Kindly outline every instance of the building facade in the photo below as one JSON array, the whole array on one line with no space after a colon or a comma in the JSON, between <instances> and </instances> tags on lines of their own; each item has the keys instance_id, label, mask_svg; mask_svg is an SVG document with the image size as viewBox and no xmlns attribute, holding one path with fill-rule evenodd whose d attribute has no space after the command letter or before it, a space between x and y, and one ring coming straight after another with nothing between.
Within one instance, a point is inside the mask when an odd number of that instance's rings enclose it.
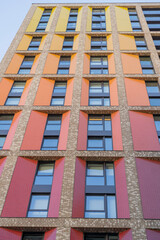
<instances>
[{"instance_id":1,"label":"building facade","mask_svg":"<svg viewBox=\"0 0 160 240\"><path fill-rule=\"evenodd\" d=\"M143 4L125 3L117 4L33 4L23 22L11 45L1 63L0 86L0 182L1 189L0 200L0 240L95 240L160 240L160 90L159 86L160 68L160 4Z\"/></svg>"}]
</instances>

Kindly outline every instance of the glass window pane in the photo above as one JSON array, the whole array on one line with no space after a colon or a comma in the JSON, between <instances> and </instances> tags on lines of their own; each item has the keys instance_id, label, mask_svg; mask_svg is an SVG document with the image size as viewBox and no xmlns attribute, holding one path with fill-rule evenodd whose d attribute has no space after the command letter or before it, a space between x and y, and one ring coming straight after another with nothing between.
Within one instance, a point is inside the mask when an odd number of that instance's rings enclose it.
<instances>
[{"instance_id":1,"label":"glass window pane","mask_svg":"<svg viewBox=\"0 0 160 240\"><path fill-rule=\"evenodd\" d=\"M155 122L156 130L159 131L160 131L160 118L159 120L155 118Z\"/></svg>"},{"instance_id":2,"label":"glass window pane","mask_svg":"<svg viewBox=\"0 0 160 240\"><path fill-rule=\"evenodd\" d=\"M110 99L108 98L104 98L104 106L110 106Z\"/></svg>"},{"instance_id":3,"label":"glass window pane","mask_svg":"<svg viewBox=\"0 0 160 240\"><path fill-rule=\"evenodd\" d=\"M115 196L107 196L107 212L108 218L116 218L116 201Z\"/></svg>"},{"instance_id":4,"label":"glass window pane","mask_svg":"<svg viewBox=\"0 0 160 240\"><path fill-rule=\"evenodd\" d=\"M86 185L91 186L95 186L102 185L100 186L104 185L104 177L87 177L86 180Z\"/></svg>"},{"instance_id":5,"label":"glass window pane","mask_svg":"<svg viewBox=\"0 0 160 240\"><path fill-rule=\"evenodd\" d=\"M37 175L53 175L54 163L47 163L45 164L43 163L39 165Z\"/></svg>"},{"instance_id":6,"label":"glass window pane","mask_svg":"<svg viewBox=\"0 0 160 240\"><path fill-rule=\"evenodd\" d=\"M46 150L49 149L47 150L51 149L56 150L58 145L58 138L44 138L43 143L43 147L42 145L43 150Z\"/></svg>"},{"instance_id":7,"label":"glass window pane","mask_svg":"<svg viewBox=\"0 0 160 240\"><path fill-rule=\"evenodd\" d=\"M115 184L114 177L114 171L113 164L108 164L107 162L106 167L106 177L107 185L112 186L116 185Z\"/></svg>"},{"instance_id":8,"label":"glass window pane","mask_svg":"<svg viewBox=\"0 0 160 240\"><path fill-rule=\"evenodd\" d=\"M146 82L147 92L150 93L159 93L160 92L159 87L157 82Z\"/></svg>"},{"instance_id":9,"label":"glass window pane","mask_svg":"<svg viewBox=\"0 0 160 240\"><path fill-rule=\"evenodd\" d=\"M29 74L30 73L30 69L20 69L18 73L19 74Z\"/></svg>"},{"instance_id":10,"label":"glass window pane","mask_svg":"<svg viewBox=\"0 0 160 240\"><path fill-rule=\"evenodd\" d=\"M103 138L98 137L96 138L97 137L90 138L92 137L88 138L88 150L103 150Z\"/></svg>"},{"instance_id":11,"label":"glass window pane","mask_svg":"<svg viewBox=\"0 0 160 240\"><path fill-rule=\"evenodd\" d=\"M15 98L17 97L9 97L6 102L5 105L9 105L12 106L10 105L14 106L18 105L20 100L20 98L19 97Z\"/></svg>"},{"instance_id":12,"label":"glass window pane","mask_svg":"<svg viewBox=\"0 0 160 240\"><path fill-rule=\"evenodd\" d=\"M36 176L35 180L34 185L52 185L53 176Z\"/></svg>"},{"instance_id":13,"label":"glass window pane","mask_svg":"<svg viewBox=\"0 0 160 240\"><path fill-rule=\"evenodd\" d=\"M51 105L56 106L63 106L64 104L64 98L52 98Z\"/></svg>"},{"instance_id":14,"label":"glass window pane","mask_svg":"<svg viewBox=\"0 0 160 240\"><path fill-rule=\"evenodd\" d=\"M89 105L94 106L102 106L102 98L90 98L89 101Z\"/></svg>"},{"instance_id":15,"label":"glass window pane","mask_svg":"<svg viewBox=\"0 0 160 240\"><path fill-rule=\"evenodd\" d=\"M48 213L48 211L29 211L27 217L35 217L39 218L40 217L47 217Z\"/></svg>"},{"instance_id":16,"label":"glass window pane","mask_svg":"<svg viewBox=\"0 0 160 240\"><path fill-rule=\"evenodd\" d=\"M0 136L0 149L2 149L6 138L6 136Z\"/></svg>"},{"instance_id":17,"label":"glass window pane","mask_svg":"<svg viewBox=\"0 0 160 240\"><path fill-rule=\"evenodd\" d=\"M153 106L160 106L160 98L149 98L150 102L150 105Z\"/></svg>"},{"instance_id":18,"label":"glass window pane","mask_svg":"<svg viewBox=\"0 0 160 240\"><path fill-rule=\"evenodd\" d=\"M101 69L90 69L90 74L102 74L102 73Z\"/></svg>"},{"instance_id":19,"label":"glass window pane","mask_svg":"<svg viewBox=\"0 0 160 240\"><path fill-rule=\"evenodd\" d=\"M85 218L105 218L105 212L85 212Z\"/></svg>"},{"instance_id":20,"label":"glass window pane","mask_svg":"<svg viewBox=\"0 0 160 240\"><path fill-rule=\"evenodd\" d=\"M92 163L88 163L87 170L87 175L90 176L103 176L104 172L103 171L103 164L99 163L100 164L95 163L97 164Z\"/></svg>"},{"instance_id":21,"label":"glass window pane","mask_svg":"<svg viewBox=\"0 0 160 240\"><path fill-rule=\"evenodd\" d=\"M104 93L109 93L109 82L104 82Z\"/></svg>"},{"instance_id":22,"label":"glass window pane","mask_svg":"<svg viewBox=\"0 0 160 240\"><path fill-rule=\"evenodd\" d=\"M142 69L143 74L154 74L154 70L152 69Z\"/></svg>"},{"instance_id":23,"label":"glass window pane","mask_svg":"<svg viewBox=\"0 0 160 240\"><path fill-rule=\"evenodd\" d=\"M69 69L58 69L57 75L58 74L69 74Z\"/></svg>"},{"instance_id":24,"label":"glass window pane","mask_svg":"<svg viewBox=\"0 0 160 240\"><path fill-rule=\"evenodd\" d=\"M88 210L93 211L91 210L100 211L104 211L104 196L86 196L86 210Z\"/></svg>"},{"instance_id":25,"label":"glass window pane","mask_svg":"<svg viewBox=\"0 0 160 240\"><path fill-rule=\"evenodd\" d=\"M106 150L110 151L108 150L113 150L112 142L112 138L111 137L107 137L106 139L105 137L105 150L108 151Z\"/></svg>"},{"instance_id":26,"label":"glass window pane","mask_svg":"<svg viewBox=\"0 0 160 240\"><path fill-rule=\"evenodd\" d=\"M30 210L47 210L48 207L49 197L48 195L32 195L31 199Z\"/></svg>"},{"instance_id":27,"label":"glass window pane","mask_svg":"<svg viewBox=\"0 0 160 240\"><path fill-rule=\"evenodd\" d=\"M101 83L91 82L90 83L90 93L102 93L102 84Z\"/></svg>"},{"instance_id":28,"label":"glass window pane","mask_svg":"<svg viewBox=\"0 0 160 240\"><path fill-rule=\"evenodd\" d=\"M111 120L110 116L105 116L105 130L107 131L111 131Z\"/></svg>"}]
</instances>

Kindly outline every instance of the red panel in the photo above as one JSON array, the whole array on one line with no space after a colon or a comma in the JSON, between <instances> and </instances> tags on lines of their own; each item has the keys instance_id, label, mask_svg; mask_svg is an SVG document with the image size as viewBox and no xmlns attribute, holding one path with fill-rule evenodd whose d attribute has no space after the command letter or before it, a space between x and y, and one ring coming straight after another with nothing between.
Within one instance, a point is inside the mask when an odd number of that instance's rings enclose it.
<instances>
[{"instance_id":1,"label":"red panel","mask_svg":"<svg viewBox=\"0 0 160 240\"><path fill-rule=\"evenodd\" d=\"M56 240L56 229L52 229L54 230L47 231L44 236L44 240Z\"/></svg>"},{"instance_id":2,"label":"red panel","mask_svg":"<svg viewBox=\"0 0 160 240\"><path fill-rule=\"evenodd\" d=\"M79 158L77 158L76 161L75 174L74 191L73 198L73 202L72 217L75 218L82 218L84 217L84 213L85 197L85 179L86 163L85 161Z\"/></svg>"},{"instance_id":3,"label":"red panel","mask_svg":"<svg viewBox=\"0 0 160 240\"><path fill-rule=\"evenodd\" d=\"M20 157L19 156L16 165L10 185L2 213L1 217L26 217L31 192L35 174L36 170L37 161Z\"/></svg>"},{"instance_id":4,"label":"red panel","mask_svg":"<svg viewBox=\"0 0 160 240\"><path fill-rule=\"evenodd\" d=\"M70 115L70 111L67 112L62 115L62 120L60 133L59 137L58 150L66 150L67 144L68 133L69 125Z\"/></svg>"},{"instance_id":5,"label":"red panel","mask_svg":"<svg viewBox=\"0 0 160 240\"><path fill-rule=\"evenodd\" d=\"M119 240L132 240L132 231L131 230L127 230L127 231L120 232L119 235Z\"/></svg>"},{"instance_id":6,"label":"red panel","mask_svg":"<svg viewBox=\"0 0 160 240\"><path fill-rule=\"evenodd\" d=\"M148 229L146 230L147 236L147 240L159 240L160 238L160 231L156 230L152 230Z\"/></svg>"},{"instance_id":7,"label":"red panel","mask_svg":"<svg viewBox=\"0 0 160 240\"><path fill-rule=\"evenodd\" d=\"M22 234L23 233L18 231L2 228L0 228L0 240L21 240Z\"/></svg>"},{"instance_id":8,"label":"red panel","mask_svg":"<svg viewBox=\"0 0 160 240\"><path fill-rule=\"evenodd\" d=\"M21 149L22 150L40 150L42 142L44 132L47 118L48 115L45 113L34 111L32 111L30 117L26 130L22 144Z\"/></svg>"},{"instance_id":9,"label":"red panel","mask_svg":"<svg viewBox=\"0 0 160 240\"><path fill-rule=\"evenodd\" d=\"M17 128L21 113L21 111L17 113L16 113L13 118L12 123L11 125L5 141L3 148L5 150L10 149L12 142L13 139L16 131L16 127Z\"/></svg>"},{"instance_id":10,"label":"red panel","mask_svg":"<svg viewBox=\"0 0 160 240\"><path fill-rule=\"evenodd\" d=\"M55 167L54 176L53 180L51 193L50 200L49 208L48 213L48 217L58 217L59 215L59 211L61 196L61 192L63 179L64 165L64 158L61 158L55 162Z\"/></svg>"},{"instance_id":11,"label":"red panel","mask_svg":"<svg viewBox=\"0 0 160 240\"><path fill-rule=\"evenodd\" d=\"M87 130L88 118L88 114L84 113L85 112L80 111L79 118L79 124L78 135L77 150L86 150L87 148Z\"/></svg>"},{"instance_id":12,"label":"red panel","mask_svg":"<svg viewBox=\"0 0 160 240\"><path fill-rule=\"evenodd\" d=\"M143 212L143 215L145 219L160 219L160 193L159 189L160 177L160 162L146 159L143 159L137 158L136 161L138 176L140 189Z\"/></svg>"},{"instance_id":13,"label":"red panel","mask_svg":"<svg viewBox=\"0 0 160 240\"><path fill-rule=\"evenodd\" d=\"M123 150L122 137L121 128L120 115L118 111L116 112L112 114L111 113L112 126L112 130L113 146L113 150Z\"/></svg>"},{"instance_id":14,"label":"red panel","mask_svg":"<svg viewBox=\"0 0 160 240\"><path fill-rule=\"evenodd\" d=\"M2 158L0 160L0 177L1 175L6 161L6 157Z\"/></svg>"},{"instance_id":15,"label":"red panel","mask_svg":"<svg viewBox=\"0 0 160 240\"><path fill-rule=\"evenodd\" d=\"M154 121L153 116L152 114L142 113L138 112L134 112L130 111L129 114L130 114L130 118L132 134L134 147L134 150L154 151L158 151L160 150L160 146L158 138Z\"/></svg>"},{"instance_id":16,"label":"red panel","mask_svg":"<svg viewBox=\"0 0 160 240\"><path fill-rule=\"evenodd\" d=\"M71 235L70 240L83 240L83 232L78 231L72 228L71 229Z\"/></svg>"},{"instance_id":17,"label":"red panel","mask_svg":"<svg viewBox=\"0 0 160 240\"><path fill-rule=\"evenodd\" d=\"M128 197L127 187L125 171L125 165L123 157L122 159L116 160L114 164L115 168L115 174L116 190L117 206L117 210L118 218L130 218L129 208Z\"/></svg>"}]
</instances>

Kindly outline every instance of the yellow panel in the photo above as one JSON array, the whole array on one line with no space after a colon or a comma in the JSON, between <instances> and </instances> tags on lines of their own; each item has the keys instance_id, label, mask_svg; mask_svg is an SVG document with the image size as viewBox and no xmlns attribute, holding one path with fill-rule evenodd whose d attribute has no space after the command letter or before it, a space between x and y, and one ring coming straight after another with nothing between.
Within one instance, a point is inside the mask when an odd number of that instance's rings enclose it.
<instances>
[{"instance_id":1,"label":"yellow panel","mask_svg":"<svg viewBox=\"0 0 160 240\"><path fill-rule=\"evenodd\" d=\"M56 31L57 31L61 32L66 31L68 21L70 10L70 8L64 7L62 7L61 10L60 15L58 19L58 22L56 27Z\"/></svg>"},{"instance_id":2,"label":"yellow panel","mask_svg":"<svg viewBox=\"0 0 160 240\"><path fill-rule=\"evenodd\" d=\"M36 29L43 13L44 9L44 8L37 7L31 20L27 28L26 32L35 32Z\"/></svg>"},{"instance_id":3,"label":"yellow panel","mask_svg":"<svg viewBox=\"0 0 160 240\"><path fill-rule=\"evenodd\" d=\"M73 49L74 50L78 50L79 36L80 35L75 35L77 36L74 36Z\"/></svg>"},{"instance_id":4,"label":"yellow panel","mask_svg":"<svg viewBox=\"0 0 160 240\"><path fill-rule=\"evenodd\" d=\"M128 9L124 7L117 7L114 9L116 9L117 25L118 31L132 31L132 28L128 12Z\"/></svg>"},{"instance_id":5,"label":"yellow panel","mask_svg":"<svg viewBox=\"0 0 160 240\"><path fill-rule=\"evenodd\" d=\"M92 8L90 7L88 7L87 21L87 23L86 31L91 31L92 19Z\"/></svg>"},{"instance_id":6,"label":"yellow panel","mask_svg":"<svg viewBox=\"0 0 160 240\"><path fill-rule=\"evenodd\" d=\"M39 48L39 50L43 50L44 45L46 36L45 34L42 38Z\"/></svg>"},{"instance_id":7,"label":"yellow panel","mask_svg":"<svg viewBox=\"0 0 160 240\"><path fill-rule=\"evenodd\" d=\"M108 35L107 38L107 49L109 50L113 50L113 46L112 35Z\"/></svg>"},{"instance_id":8,"label":"yellow panel","mask_svg":"<svg viewBox=\"0 0 160 240\"><path fill-rule=\"evenodd\" d=\"M52 41L51 45L50 50L62 50L63 43L64 39L64 36L58 35L54 35Z\"/></svg>"},{"instance_id":9,"label":"yellow panel","mask_svg":"<svg viewBox=\"0 0 160 240\"><path fill-rule=\"evenodd\" d=\"M110 8L108 7L105 8L106 22L106 31L111 31L111 23L110 12Z\"/></svg>"},{"instance_id":10,"label":"yellow panel","mask_svg":"<svg viewBox=\"0 0 160 240\"><path fill-rule=\"evenodd\" d=\"M55 9L55 8L55 6L52 10L48 23L46 28L45 31L49 31L54 15Z\"/></svg>"},{"instance_id":11,"label":"yellow panel","mask_svg":"<svg viewBox=\"0 0 160 240\"><path fill-rule=\"evenodd\" d=\"M76 27L76 31L80 31L81 24L82 16L82 8L81 6L78 10L78 15Z\"/></svg>"},{"instance_id":12,"label":"yellow panel","mask_svg":"<svg viewBox=\"0 0 160 240\"><path fill-rule=\"evenodd\" d=\"M136 48L136 44L135 41L134 36L125 35L119 34L119 38L120 50L134 50L138 49Z\"/></svg>"},{"instance_id":13,"label":"yellow panel","mask_svg":"<svg viewBox=\"0 0 160 240\"><path fill-rule=\"evenodd\" d=\"M31 41L32 37L33 36L28 35L24 35L17 49L18 50L27 50Z\"/></svg>"},{"instance_id":14,"label":"yellow panel","mask_svg":"<svg viewBox=\"0 0 160 240\"><path fill-rule=\"evenodd\" d=\"M91 49L91 36L90 35L86 35L85 44L85 49L86 51Z\"/></svg>"}]
</instances>

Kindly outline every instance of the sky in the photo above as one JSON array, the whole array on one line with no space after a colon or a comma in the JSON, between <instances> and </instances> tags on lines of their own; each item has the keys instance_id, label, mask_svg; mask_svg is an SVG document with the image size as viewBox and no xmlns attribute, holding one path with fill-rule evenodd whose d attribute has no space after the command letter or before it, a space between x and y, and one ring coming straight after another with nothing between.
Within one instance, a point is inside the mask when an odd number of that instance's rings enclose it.
<instances>
[{"instance_id":1,"label":"sky","mask_svg":"<svg viewBox=\"0 0 160 240\"><path fill-rule=\"evenodd\" d=\"M0 18L0 32L2 33L0 39L0 61L1 61L12 41L18 30L32 3L86 3L84 2L91 3L97 3L98 1L96 0L0 0L1 11ZM126 0L128 1L122 0L99 0L99 3L101 2L105 3L110 2L139 2L156 2L160 3L160 0Z\"/></svg>"}]
</instances>

